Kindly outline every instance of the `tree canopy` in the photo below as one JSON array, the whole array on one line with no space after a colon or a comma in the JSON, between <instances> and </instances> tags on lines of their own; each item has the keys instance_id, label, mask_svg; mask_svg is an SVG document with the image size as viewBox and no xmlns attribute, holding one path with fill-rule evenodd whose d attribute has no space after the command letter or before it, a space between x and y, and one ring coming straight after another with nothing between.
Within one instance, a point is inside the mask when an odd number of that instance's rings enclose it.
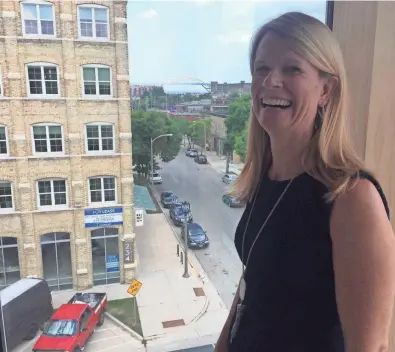
<instances>
[{"instance_id":1,"label":"tree canopy","mask_svg":"<svg viewBox=\"0 0 395 352\"><path fill-rule=\"evenodd\" d=\"M199 120L196 120L192 122L190 122L186 133L190 143L192 141L195 143L204 147L204 143L209 141L211 137L211 125L212 121L209 119L203 119Z\"/></svg>"},{"instance_id":2,"label":"tree canopy","mask_svg":"<svg viewBox=\"0 0 395 352\"><path fill-rule=\"evenodd\" d=\"M234 100L229 106L229 114L225 121L225 123L227 130L227 140L230 145L228 149L232 148L241 158L243 162L245 157L246 152L247 134L247 129L248 121L250 117L251 107L251 95L247 94L243 94Z\"/></svg>"},{"instance_id":3,"label":"tree canopy","mask_svg":"<svg viewBox=\"0 0 395 352\"><path fill-rule=\"evenodd\" d=\"M181 142L186 130L188 129L188 121L176 118L172 119L168 117L166 113L154 111L145 112L141 110L132 112L132 131L133 135L132 152L133 164L139 174L149 175L151 167L151 138L155 138L164 134L174 134L170 137L163 137L156 140L153 144L153 155L160 155L163 162L168 162L174 159L177 155L180 149Z\"/></svg>"}]
</instances>

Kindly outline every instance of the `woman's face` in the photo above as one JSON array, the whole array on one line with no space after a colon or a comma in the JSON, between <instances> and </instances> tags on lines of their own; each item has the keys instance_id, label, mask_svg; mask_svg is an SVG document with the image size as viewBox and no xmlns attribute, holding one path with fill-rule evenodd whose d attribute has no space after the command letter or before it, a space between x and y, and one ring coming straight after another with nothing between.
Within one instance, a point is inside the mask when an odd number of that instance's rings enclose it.
<instances>
[{"instance_id":1,"label":"woman's face","mask_svg":"<svg viewBox=\"0 0 395 352\"><path fill-rule=\"evenodd\" d=\"M318 70L307 61L291 50L281 38L274 34L269 32L262 39L257 49L252 82L253 111L259 123L270 135L287 130L298 131L302 133L311 133L318 107L326 104L333 86L328 80L321 77Z\"/></svg>"}]
</instances>

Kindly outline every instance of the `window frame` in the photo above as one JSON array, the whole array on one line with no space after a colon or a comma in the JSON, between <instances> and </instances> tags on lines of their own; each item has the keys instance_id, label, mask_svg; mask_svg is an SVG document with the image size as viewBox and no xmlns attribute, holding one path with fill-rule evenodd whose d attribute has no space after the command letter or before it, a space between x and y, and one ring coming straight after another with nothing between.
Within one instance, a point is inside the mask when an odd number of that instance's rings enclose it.
<instances>
[{"instance_id":1,"label":"window frame","mask_svg":"<svg viewBox=\"0 0 395 352\"><path fill-rule=\"evenodd\" d=\"M7 153L4 154L0 153L0 159L4 158L8 158L10 156L9 141L8 130L8 126L4 124L0 124L0 127L4 127L5 129L6 143Z\"/></svg>"},{"instance_id":2,"label":"window frame","mask_svg":"<svg viewBox=\"0 0 395 352\"><path fill-rule=\"evenodd\" d=\"M115 139L115 126L113 123L103 122L91 122L85 124L85 146L86 154L114 154L116 150ZM88 126L99 126L99 145L100 149L96 151L89 151L88 148L88 135L87 130ZM112 126L113 138L112 136L113 144L113 150L102 150L102 141L101 130L101 126Z\"/></svg>"},{"instance_id":3,"label":"window frame","mask_svg":"<svg viewBox=\"0 0 395 352\"><path fill-rule=\"evenodd\" d=\"M78 37L79 39L95 41L109 41L110 39L110 11L109 7L102 5L96 4L92 3L94 4L79 4L77 7L77 17ZM106 10L107 24L107 37L97 37L96 34L96 20L94 17L94 11L93 11L95 8L100 9L104 9ZM92 30L93 36L91 37L87 36L83 36L81 32L81 27L80 8L89 8L93 12L92 19Z\"/></svg>"},{"instance_id":4,"label":"window frame","mask_svg":"<svg viewBox=\"0 0 395 352\"><path fill-rule=\"evenodd\" d=\"M40 0L22 0L20 3L21 18L21 22L22 30L23 37L36 38L55 38L57 33L56 32L56 18L55 7L54 3L48 1ZM26 33L25 24L25 16L24 5L35 5L36 7L36 15L37 13L37 7L40 5L44 5L51 6L52 10L53 22L54 34L42 34L41 31L42 31L41 26L41 19L39 16L37 19L37 24L38 33L36 34L28 34ZM39 15L39 10L38 13Z\"/></svg>"},{"instance_id":5,"label":"window frame","mask_svg":"<svg viewBox=\"0 0 395 352\"><path fill-rule=\"evenodd\" d=\"M99 176L93 176L88 178L88 202L90 206L105 205L117 205L118 203L118 195L117 182L117 178L116 176L108 175L101 175ZM104 181L102 181L106 178L112 178L114 179L115 195L115 200L113 201L105 201L104 198ZM101 181L101 191L102 201L100 202L92 202L91 197L90 179L100 179Z\"/></svg>"},{"instance_id":6,"label":"window frame","mask_svg":"<svg viewBox=\"0 0 395 352\"><path fill-rule=\"evenodd\" d=\"M0 181L0 185L2 183L8 183L10 184L11 194L12 207L10 208L0 208L0 213L7 213L14 212L15 210L15 200L13 186L13 182L10 181L5 179L1 179Z\"/></svg>"},{"instance_id":7,"label":"window frame","mask_svg":"<svg viewBox=\"0 0 395 352\"><path fill-rule=\"evenodd\" d=\"M61 96L60 93L60 80L59 65L53 63L47 62L32 62L25 64L26 87L26 92L27 97L36 98L45 98L49 99L54 98L58 98ZM28 71L29 67L33 67L38 65L41 69L41 73L42 75L41 80L43 92L42 94L34 94L30 93L30 84L29 75ZM54 67L56 68L57 76L57 85L58 93L56 94L47 94L46 92L45 85L44 72L44 67ZM44 92L45 89L45 94Z\"/></svg>"},{"instance_id":8,"label":"window frame","mask_svg":"<svg viewBox=\"0 0 395 352\"><path fill-rule=\"evenodd\" d=\"M31 125L31 131L32 151L33 155L38 156L61 156L65 155L65 151L64 132L63 125L58 123L36 123ZM61 136L62 144L62 152L52 152L51 153L50 148L49 127L51 126L60 126L61 130L61 132L62 138ZM46 127L46 136L47 148L47 152L37 152L36 150L34 134L34 127L37 126Z\"/></svg>"},{"instance_id":9,"label":"window frame","mask_svg":"<svg viewBox=\"0 0 395 352\"><path fill-rule=\"evenodd\" d=\"M81 81L82 93L82 97L86 99L106 99L113 98L113 86L112 71L111 66L107 65L99 64L84 64L86 65L81 65ZM110 77L110 94L108 95L102 95L98 94L99 90L98 69L100 68L105 68L109 69ZM95 95L85 94L84 77L84 68L95 68L95 81L96 93Z\"/></svg>"},{"instance_id":10,"label":"window frame","mask_svg":"<svg viewBox=\"0 0 395 352\"><path fill-rule=\"evenodd\" d=\"M36 197L37 209L42 210L49 210L68 209L69 207L68 186L66 178L43 178L41 179L37 179L36 182ZM41 206L40 201L39 182L43 182L46 181L50 181L51 183L51 200L52 204L50 205L42 205ZM65 188L66 204L60 204L58 205L54 204L55 198L55 194L53 185L53 181L64 181L65 183Z\"/></svg>"}]
</instances>

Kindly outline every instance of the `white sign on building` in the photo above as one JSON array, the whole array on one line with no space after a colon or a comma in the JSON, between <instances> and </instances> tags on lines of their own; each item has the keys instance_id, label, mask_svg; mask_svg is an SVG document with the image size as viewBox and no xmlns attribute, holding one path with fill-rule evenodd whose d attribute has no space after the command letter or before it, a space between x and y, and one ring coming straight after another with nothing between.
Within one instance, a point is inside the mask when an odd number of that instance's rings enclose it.
<instances>
[{"instance_id":1,"label":"white sign on building","mask_svg":"<svg viewBox=\"0 0 395 352\"><path fill-rule=\"evenodd\" d=\"M139 227L144 225L144 217L143 219L144 210L142 209L135 209L135 219L136 227Z\"/></svg>"}]
</instances>

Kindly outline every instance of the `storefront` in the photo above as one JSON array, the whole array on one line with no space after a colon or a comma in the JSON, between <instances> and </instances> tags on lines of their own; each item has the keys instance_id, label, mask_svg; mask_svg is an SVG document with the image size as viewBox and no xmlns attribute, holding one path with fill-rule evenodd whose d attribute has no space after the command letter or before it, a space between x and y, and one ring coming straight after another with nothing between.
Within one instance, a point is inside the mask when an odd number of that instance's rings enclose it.
<instances>
[{"instance_id":1,"label":"storefront","mask_svg":"<svg viewBox=\"0 0 395 352\"><path fill-rule=\"evenodd\" d=\"M18 246L17 239L13 237L0 237L0 290L13 283L14 283L20 279L20 271L18 250Z\"/></svg>"}]
</instances>

